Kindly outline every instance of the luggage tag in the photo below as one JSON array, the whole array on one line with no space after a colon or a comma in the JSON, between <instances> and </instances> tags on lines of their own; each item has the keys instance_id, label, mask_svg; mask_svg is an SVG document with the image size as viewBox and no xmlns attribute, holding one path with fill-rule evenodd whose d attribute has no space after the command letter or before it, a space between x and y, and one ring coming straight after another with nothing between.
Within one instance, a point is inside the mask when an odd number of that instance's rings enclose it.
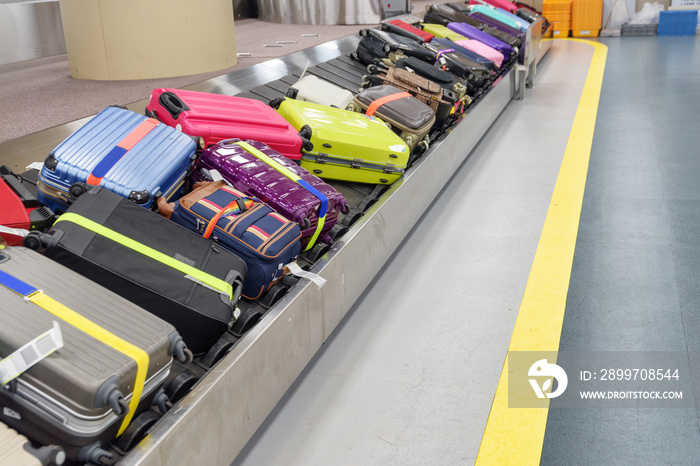
<instances>
[{"instance_id":1,"label":"luggage tag","mask_svg":"<svg viewBox=\"0 0 700 466\"><path fill-rule=\"evenodd\" d=\"M319 288L323 287L327 281L327 280L322 277L318 275L304 270L295 262L292 262L285 265L285 266L290 272L293 275L308 279L315 283Z\"/></svg>"},{"instance_id":2,"label":"luggage tag","mask_svg":"<svg viewBox=\"0 0 700 466\"><path fill-rule=\"evenodd\" d=\"M58 321L53 321L53 327L24 345L8 356L0 361L0 385L4 385L19 376L31 367L47 357L54 352L64 346L63 338Z\"/></svg>"}]
</instances>

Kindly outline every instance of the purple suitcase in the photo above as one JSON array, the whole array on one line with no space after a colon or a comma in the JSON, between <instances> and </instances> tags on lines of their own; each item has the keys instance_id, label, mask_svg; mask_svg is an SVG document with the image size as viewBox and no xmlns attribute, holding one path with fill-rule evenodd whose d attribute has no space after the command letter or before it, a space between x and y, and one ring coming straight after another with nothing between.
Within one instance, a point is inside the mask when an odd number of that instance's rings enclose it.
<instances>
[{"instance_id":1,"label":"purple suitcase","mask_svg":"<svg viewBox=\"0 0 700 466\"><path fill-rule=\"evenodd\" d=\"M239 145L240 139L229 139L218 143L204 151L198 161L192 176L193 182L205 180L216 180L215 170L236 189L263 202L286 218L299 224L302 230L301 242L302 250L310 249L317 240L330 244L332 242L329 233L337 221L339 211L346 212L346 206L344 197L330 185L263 143L250 140L244 141L244 145ZM288 177L255 155L255 150L259 151L291 171L293 177L301 179L328 200L324 223L316 240L312 241L317 229L323 201L301 184ZM245 148L246 144L254 150Z\"/></svg>"},{"instance_id":2,"label":"purple suitcase","mask_svg":"<svg viewBox=\"0 0 700 466\"><path fill-rule=\"evenodd\" d=\"M511 46L480 30L472 26L465 23L461 23L451 22L446 26L450 29L468 38L477 40L497 50L503 54L506 60L510 58L514 51L514 50Z\"/></svg>"}]
</instances>

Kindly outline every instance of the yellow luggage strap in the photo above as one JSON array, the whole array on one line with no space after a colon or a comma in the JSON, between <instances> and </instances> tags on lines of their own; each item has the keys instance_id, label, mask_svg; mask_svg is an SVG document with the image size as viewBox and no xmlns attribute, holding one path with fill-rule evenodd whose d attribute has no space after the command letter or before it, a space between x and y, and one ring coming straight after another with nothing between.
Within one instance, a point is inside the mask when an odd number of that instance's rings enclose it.
<instances>
[{"instance_id":1,"label":"yellow luggage strap","mask_svg":"<svg viewBox=\"0 0 700 466\"><path fill-rule=\"evenodd\" d=\"M121 435L130 423L140 401L146 379L149 362L149 355L143 350L115 335L47 295L42 291L23 281L5 272L0 270L0 284L21 296L26 300L34 304L119 352L134 360L137 365L137 370L131 399L129 403L129 409L121 423L117 436Z\"/></svg>"},{"instance_id":2,"label":"yellow luggage strap","mask_svg":"<svg viewBox=\"0 0 700 466\"><path fill-rule=\"evenodd\" d=\"M68 212L61 215L54 224L55 225L62 221L67 221L76 224L97 234L107 238L163 264L179 271L209 287L225 295L232 301L234 300L234 291L232 285L225 281L204 272L183 262L121 234L80 215Z\"/></svg>"}]
</instances>

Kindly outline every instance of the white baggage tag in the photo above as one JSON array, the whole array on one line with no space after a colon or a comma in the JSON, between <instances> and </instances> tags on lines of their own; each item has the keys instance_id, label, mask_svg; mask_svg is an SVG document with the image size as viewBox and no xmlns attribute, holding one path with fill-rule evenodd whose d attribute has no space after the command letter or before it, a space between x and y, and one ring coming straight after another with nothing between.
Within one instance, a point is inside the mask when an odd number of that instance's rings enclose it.
<instances>
[{"instance_id":1,"label":"white baggage tag","mask_svg":"<svg viewBox=\"0 0 700 466\"><path fill-rule=\"evenodd\" d=\"M293 275L308 279L315 283L321 289L325 284L327 280L320 276L316 274L304 270L295 262L293 262L285 265Z\"/></svg>"},{"instance_id":2,"label":"white baggage tag","mask_svg":"<svg viewBox=\"0 0 700 466\"><path fill-rule=\"evenodd\" d=\"M0 233L4 233L8 234L23 237L25 237L29 234L30 230L12 228L6 226L0 225Z\"/></svg>"},{"instance_id":3,"label":"white baggage tag","mask_svg":"<svg viewBox=\"0 0 700 466\"><path fill-rule=\"evenodd\" d=\"M26 170L36 169L37 170L41 170L44 165L44 163L42 162L34 162L26 166Z\"/></svg>"},{"instance_id":4,"label":"white baggage tag","mask_svg":"<svg viewBox=\"0 0 700 466\"><path fill-rule=\"evenodd\" d=\"M64 346L61 330L58 321L53 321L53 328L42 334L0 361L0 385L4 385L20 375L28 369L54 352Z\"/></svg>"}]
</instances>

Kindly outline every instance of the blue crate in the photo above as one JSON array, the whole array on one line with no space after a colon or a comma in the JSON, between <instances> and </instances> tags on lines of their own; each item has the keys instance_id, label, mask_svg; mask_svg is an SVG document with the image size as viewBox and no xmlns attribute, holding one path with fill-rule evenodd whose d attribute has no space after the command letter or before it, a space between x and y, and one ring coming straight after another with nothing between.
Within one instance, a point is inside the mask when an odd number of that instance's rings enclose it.
<instances>
[{"instance_id":1,"label":"blue crate","mask_svg":"<svg viewBox=\"0 0 700 466\"><path fill-rule=\"evenodd\" d=\"M698 14L697 10L678 10L674 11L661 11L659 16L658 31L658 36L681 36L696 35L697 20Z\"/></svg>"}]
</instances>

